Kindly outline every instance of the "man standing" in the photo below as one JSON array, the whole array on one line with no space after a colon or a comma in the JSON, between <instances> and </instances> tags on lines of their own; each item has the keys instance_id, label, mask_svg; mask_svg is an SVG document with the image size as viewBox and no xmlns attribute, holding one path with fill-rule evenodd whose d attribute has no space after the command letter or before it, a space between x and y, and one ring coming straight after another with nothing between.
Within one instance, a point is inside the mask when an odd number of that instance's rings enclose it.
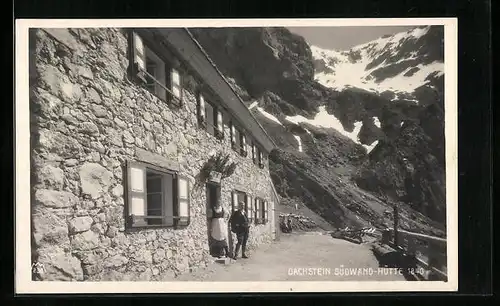
<instances>
[{"instance_id":1,"label":"man standing","mask_svg":"<svg viewBox=\"0 0 500 306\"><path fill-rule=\"evenodd\" d=\"M242 248L242 258L248 258L246 254L246 244L248 239L249 231L249 226L248 217L245 212L245 205L243 202L239 202L239 205L236 211L231 216L229 221L231 225L231 231L237 235L237 243L235 248L234 255L233 259L236 259L239 251L240 247Z\"/></svg>"}]
</instances>

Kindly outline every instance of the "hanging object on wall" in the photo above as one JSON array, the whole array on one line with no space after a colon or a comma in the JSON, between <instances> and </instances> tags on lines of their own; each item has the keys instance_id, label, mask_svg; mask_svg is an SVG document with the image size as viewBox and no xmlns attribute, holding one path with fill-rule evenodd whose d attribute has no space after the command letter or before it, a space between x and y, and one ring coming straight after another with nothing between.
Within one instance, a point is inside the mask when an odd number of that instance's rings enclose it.
<instances>
[{"instance_id":1,"label":"hanging object on wall","mask_svg":"<svg viewBox=\"0 0 500 306\"><path fill-rule=\"evenodd\" d=\"M221 152L211 156L207 161L202 168L201 173L201 177L205 180L216 183L220 183L224 178L231 176L234 172L236 168L236 162L230 162L230 155L228 154L223 155Z\"/></svg>"}]
</instances>

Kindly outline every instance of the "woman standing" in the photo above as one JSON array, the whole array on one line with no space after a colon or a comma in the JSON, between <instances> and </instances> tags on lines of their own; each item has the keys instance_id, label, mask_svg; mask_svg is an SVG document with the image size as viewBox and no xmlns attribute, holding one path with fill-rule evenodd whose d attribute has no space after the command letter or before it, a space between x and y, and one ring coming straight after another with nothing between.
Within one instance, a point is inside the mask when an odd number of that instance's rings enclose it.
<instances>
[{"instance_id":1,"label":"woman standing","mask_svg":"<svg viewBox=\"0 0 500 306\"><path fill-rule=\"evenodd\" d=\"M231 257L229 252L228 243L228 236L227 232L228 228L224 219L225 212L222 206L218 202L214 208L213 206L213 214L211 224L211 236L213 240L212 247L216 254L220 256L217 257L221 257L219 254L226 257Z\"/></svg>"}]
</instances>

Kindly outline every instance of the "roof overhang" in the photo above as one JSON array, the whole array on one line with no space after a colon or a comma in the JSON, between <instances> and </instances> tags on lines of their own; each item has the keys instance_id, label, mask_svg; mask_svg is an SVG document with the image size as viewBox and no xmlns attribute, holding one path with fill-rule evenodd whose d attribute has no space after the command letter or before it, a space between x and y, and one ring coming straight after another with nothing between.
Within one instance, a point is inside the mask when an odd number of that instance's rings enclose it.
<instances>
[{"instance_id":1,"label":"roof overhang","mask_svg":"<svg viewBox=\"0 0 500 306\"><path fill-rule=\"evenodd\" d=\"M269 152L277 146L271 138L250 111L211 59L187 28L162 28L156 30L165 40L178 57L195 71L203 81L219 98L221 103L247 132L251 134L265 152Z\"/></svg>"}]
</instances>

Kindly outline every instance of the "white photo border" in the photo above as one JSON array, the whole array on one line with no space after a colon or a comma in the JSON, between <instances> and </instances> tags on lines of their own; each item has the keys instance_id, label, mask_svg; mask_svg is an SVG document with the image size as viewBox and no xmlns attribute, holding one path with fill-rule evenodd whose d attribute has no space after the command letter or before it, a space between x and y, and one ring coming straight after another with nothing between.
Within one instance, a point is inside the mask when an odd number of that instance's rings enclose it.
<instances>
[{"instance_id":1,"label":"white photo border","mask_svg":"<svg viewBox=\"0 0 500 306\"><path fill-rule=\"evenodd\" d=\"M64 294L97 293L223 293L286 292L432 292L458 291L458 119L457 113L458 29L458 18L340 18L338 19L20 19L16 20L15 39L15 181L15 294L59 293ZM446 190L447 265L448 281L399 282L389 281L332 281L234 282L96 282L32 281L31 274L30 193L26 191L26 182L30 182L30 136L28 46L28 29L33 28L47 28L132 27L263 27L280 26L293 27L372 26L418 26L421 25L443 25L445 42L445 114Z\"/></svg>"}]
</instances>

